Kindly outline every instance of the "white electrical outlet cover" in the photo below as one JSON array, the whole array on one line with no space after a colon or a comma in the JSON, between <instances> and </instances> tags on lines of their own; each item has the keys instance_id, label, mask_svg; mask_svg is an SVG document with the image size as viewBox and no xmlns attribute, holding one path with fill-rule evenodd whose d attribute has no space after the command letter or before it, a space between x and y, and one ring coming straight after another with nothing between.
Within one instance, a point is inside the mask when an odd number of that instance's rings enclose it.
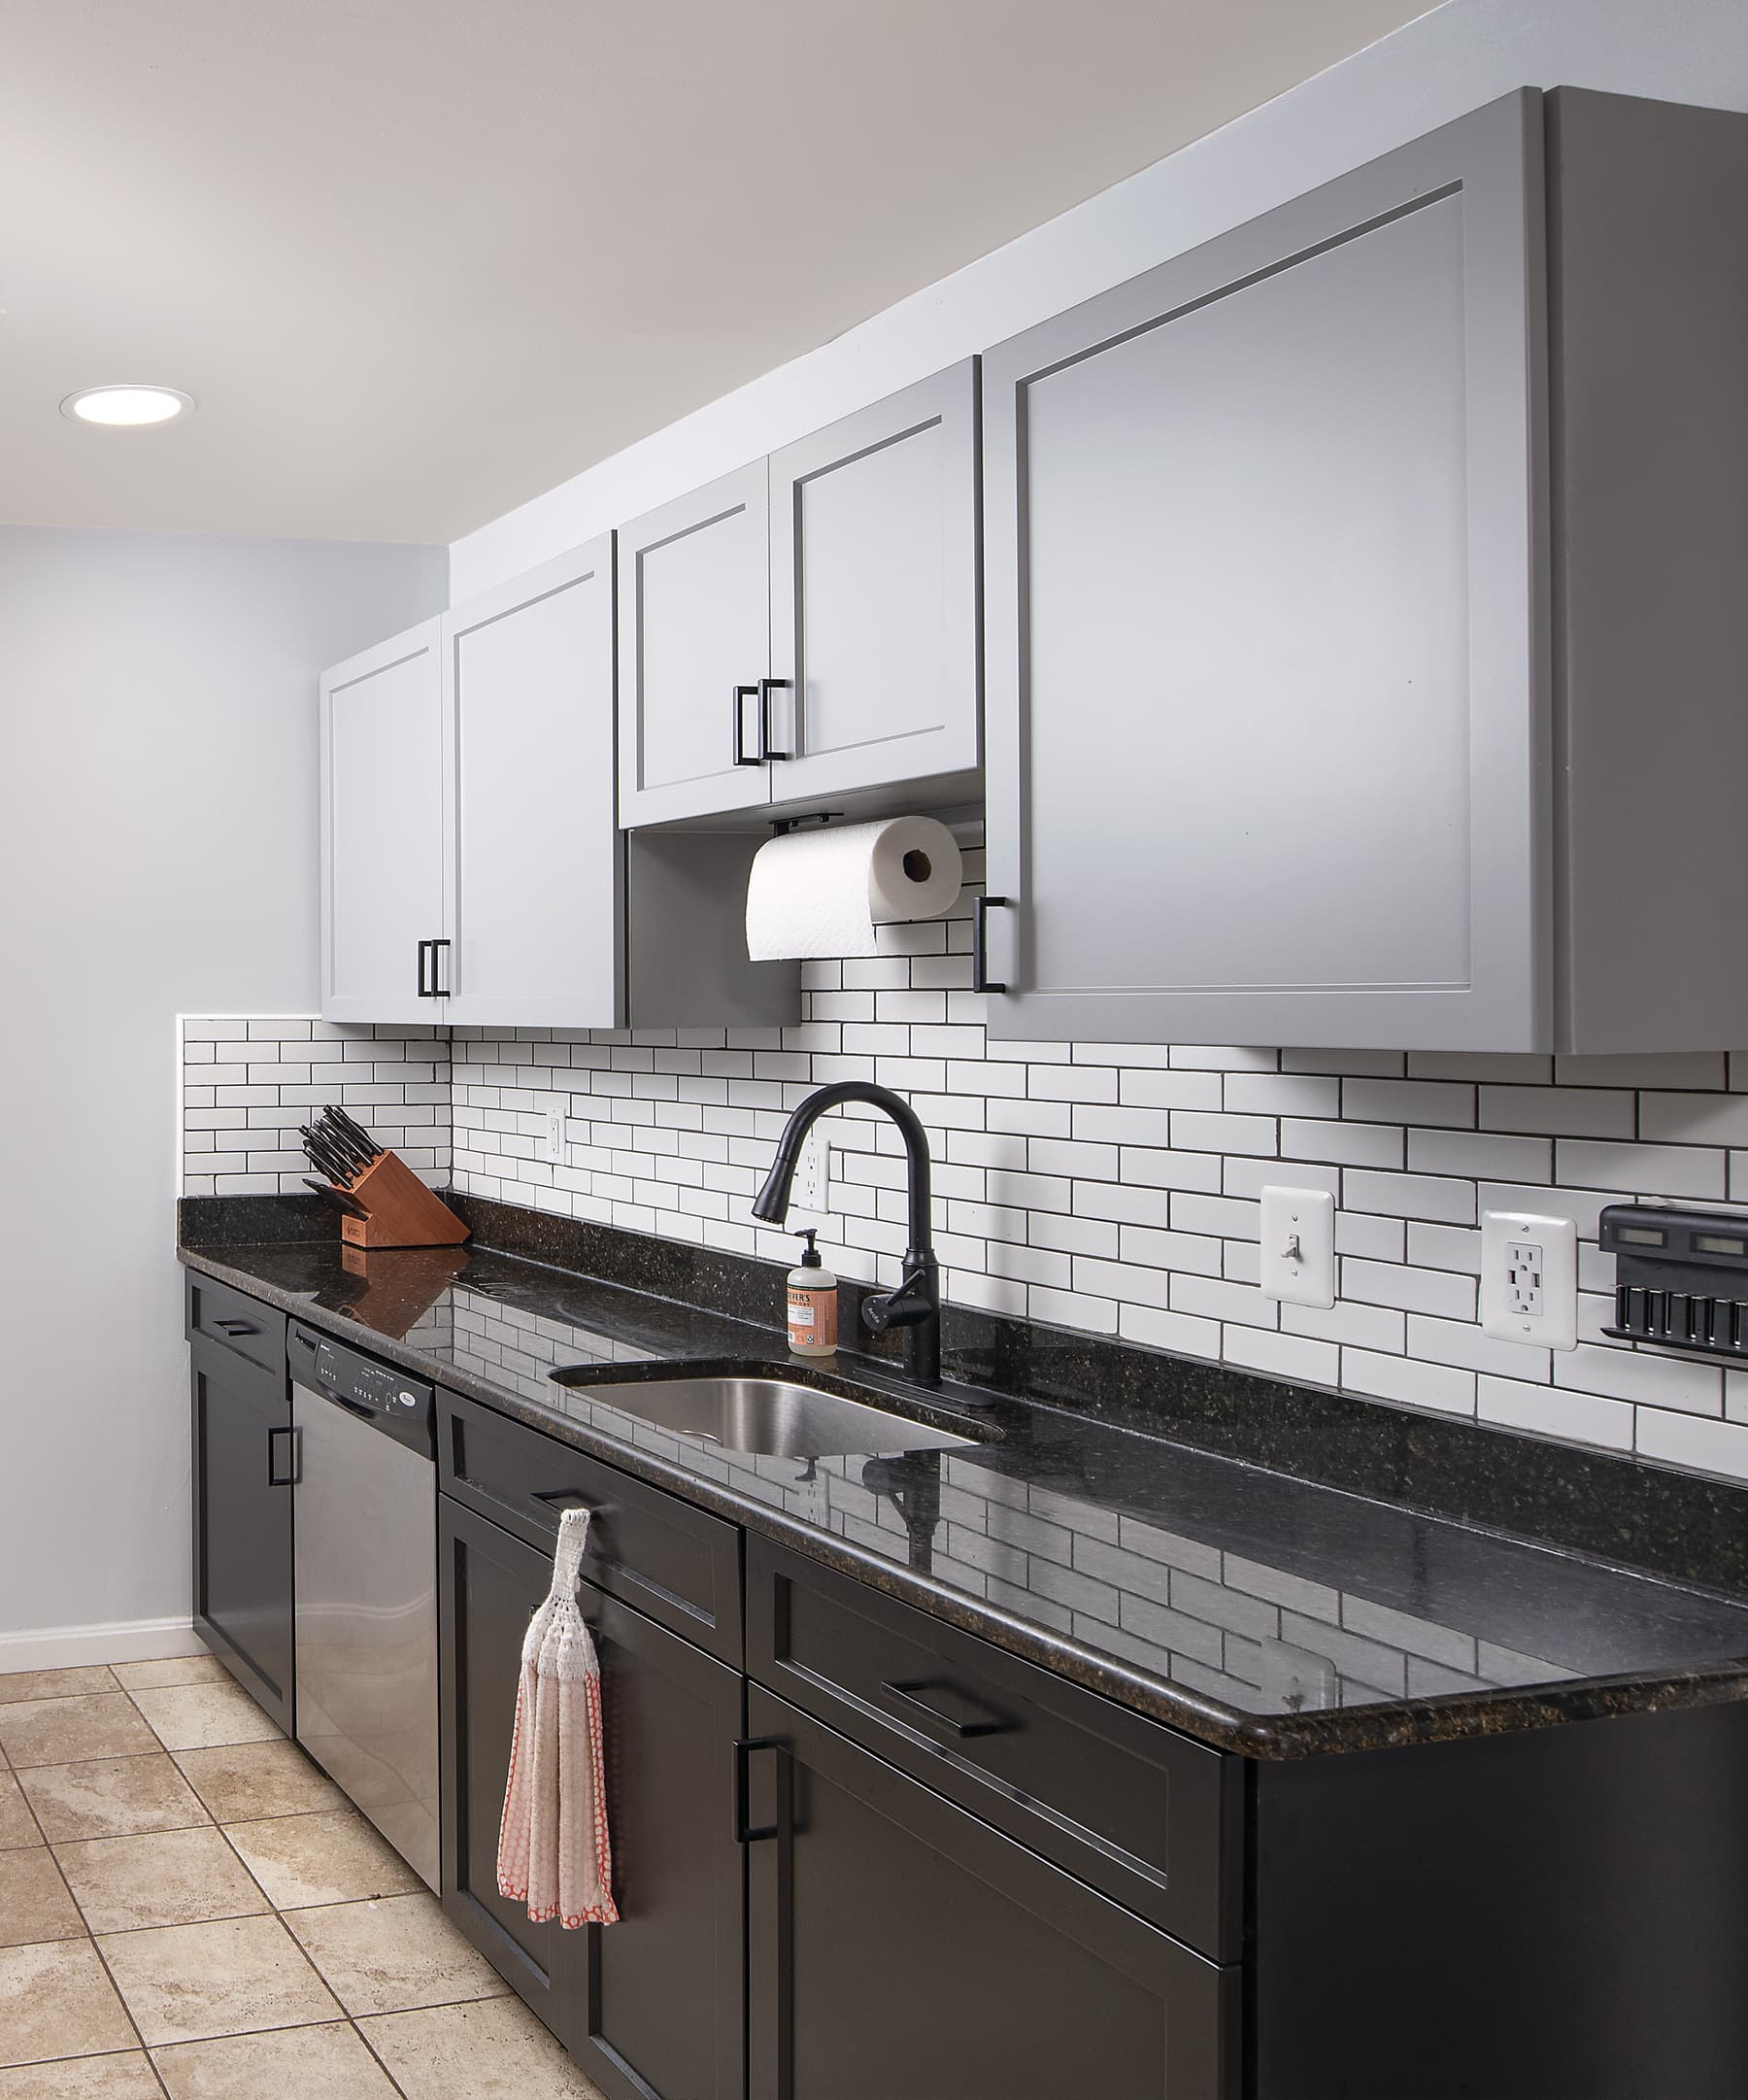
<instances>
[{"instance_id":1,"label":"white electrical outlet cover","mask_svg":"<svg viewBox=\"0 0 1748 2100\"><path fill-rule=\"evenodd\" d=\"M824 1216L827 1210L828 1145L824 1132L817 1123L810 1131L803 1143L791 1191L791 1206L812 1215Z\"/></svg>"},{"instance_id":2,"label":"white electrical outlet cover","mask_svg":"<svg viewBox=\"0 0 1748 2100\"><path fill-rule=\"evenodd\" d=\"M1280 1300L1321 1307L1332 1306L1335 1299L1334 1198L1327 1191L1265 1185L1261 1192L1261 1237L1260 1283L1263 1294Z\"/></svg>"},{"instance_id":3,"label":"white electrical outlet cover","mask_svg":"<svg viewBox=\"0 0 1748 2100\"><path fill-rule=\"evenodd\" d=\"M1482 1330L1491 1337L1536 1347L1569 1350L1577 1346L1577 1289L1576 1229L1573 1220L1530 1213L1487 1210L1481 1214L1480 1313Z\"/></svg>"},{"instance_id":4,"label":"white electrical outlet cover","mask_svg":"<svg viewBox=\"0 0 1748 2100\"><path fill-rule=\"evenodd\" d=\"M548 1107L543 1113L543 1126L537 1144L537 1156L545 1163L565 1165L566 1153L564 1135L565 1112L563 1106Z\"/></svg>"}]
</instances>

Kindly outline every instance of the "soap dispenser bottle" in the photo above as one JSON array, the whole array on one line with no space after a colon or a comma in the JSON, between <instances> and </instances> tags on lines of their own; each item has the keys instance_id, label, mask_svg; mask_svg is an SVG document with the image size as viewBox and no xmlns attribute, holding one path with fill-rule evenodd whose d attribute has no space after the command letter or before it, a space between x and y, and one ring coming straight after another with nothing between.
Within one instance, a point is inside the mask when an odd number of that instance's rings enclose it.
<instances>
[{"instance_id":1,"label":"soap dispenser bottle","mask_svg":"<svg viewBox=\"0 0 1748 2100\"><path fill-rule=\"evenodd\" d=\"M817 1229L807 1229L796 1235L807 1242L799 1266L790 1271L787 1279L788 1336L790 1352L800 1356L823 1357L834 1354L837 1344L838 1308L836 1276L825 1268L815 1244Z\"/></svg>"}]
</instances>

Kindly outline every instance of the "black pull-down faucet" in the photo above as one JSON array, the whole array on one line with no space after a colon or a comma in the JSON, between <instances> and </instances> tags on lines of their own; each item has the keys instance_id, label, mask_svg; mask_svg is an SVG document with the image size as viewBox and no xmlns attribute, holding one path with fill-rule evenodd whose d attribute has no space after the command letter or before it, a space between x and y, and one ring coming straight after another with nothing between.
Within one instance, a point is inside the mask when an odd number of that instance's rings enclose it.
<instances>
[{"instance_id":1,"label":"black pull-down faucet","mask_svg":"<svg viewBox=\"0 0 1748 2100\"><path fill-rule=\"evenodd\" d=\"M849 1101L864 1101L884 1111L895 1123L906 1144L909 1172L909 1245L904 1257L902 1281L891 1292L863 1299L861 1312L864 1323L877 1334L894 1326L904 1329L906 1372L913 1382L932 1388L940 1383L940 1313L939 1270L932 1246L930 1160L925 1131L910 1105L888 1088L854 1080L829 1084L813 1093L795 1108L780 1137L773 1167L752 1208L756 1218L780 1225L788 1214L793 1177L806 1135L819 1116Z\"/></svg>"}]
</instances>

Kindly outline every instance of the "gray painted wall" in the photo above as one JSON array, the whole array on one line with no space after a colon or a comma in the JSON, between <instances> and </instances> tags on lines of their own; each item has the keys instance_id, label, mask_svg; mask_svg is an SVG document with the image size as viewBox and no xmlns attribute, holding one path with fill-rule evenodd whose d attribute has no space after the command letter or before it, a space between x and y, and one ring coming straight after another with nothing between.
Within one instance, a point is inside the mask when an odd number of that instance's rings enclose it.
<instances>
[{"instance_id":1,"label":"gray painted wall","mask_svg":"<svg viewBox=\"0 0 1748 2100\"><path fill-rule=\"evenodd\" d=\"M320 667L440 607L448 580L443 549L18 528L0 531L0 1098L9 1101L0 1217L0 1669L27 1667L40 1657L21 1634L186 1616L188 1594L186 1392L172 1224L179 1143L177 1013L310 1010L318 989L317 676Z\"/></svg>"}]
</instances>

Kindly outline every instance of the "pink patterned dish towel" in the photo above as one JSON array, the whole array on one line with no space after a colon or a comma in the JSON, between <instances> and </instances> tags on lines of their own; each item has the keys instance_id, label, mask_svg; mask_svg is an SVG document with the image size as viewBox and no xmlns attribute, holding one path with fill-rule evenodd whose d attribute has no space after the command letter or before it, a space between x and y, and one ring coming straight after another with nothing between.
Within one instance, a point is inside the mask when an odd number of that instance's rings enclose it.
<instances>
[{"instance_id":1,"label":"pink patterned dish towel","mask_svg":"<svg viewBox=\"0 0 1748 2100\"><path fill-rule=\"evenodd\" d=\"M565 1930L619 1921L611 1891L611 1857L604 1789L601 1685L598 1658L576 1598L588 1522L587 1509L568 1509L561 1518L551 1592L532 1619L522 1647L516 1723L498 1848L498 1888L505 1899L524 1903L534 1923L558 1919Z\"/></svg>"}]
</instances>

